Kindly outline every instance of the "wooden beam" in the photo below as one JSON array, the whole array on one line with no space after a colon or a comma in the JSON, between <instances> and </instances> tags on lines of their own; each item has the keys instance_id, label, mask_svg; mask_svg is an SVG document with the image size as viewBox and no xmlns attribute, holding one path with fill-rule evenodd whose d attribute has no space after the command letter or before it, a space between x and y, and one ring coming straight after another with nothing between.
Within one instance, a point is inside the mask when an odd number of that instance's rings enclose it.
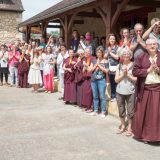
<instances>
[{"instance_id":1,"label":"wooden beam","mask_svg":"<svg viewBox=\"0 0 160 160\"><path fill-rule=\"evenodd\" d=\"M106 28L106 39L109 33L110 33L112 28L111 25L112 9L112 0L108 0L107 9L106 22L107 23Z\"/></svg>"},{"instance_id":2,"label":"wooden beam","mask_svg":"<svg viewBox=\"0 0 160 160\"><path fill-rule=\"evenodd\" d=\"M146 0L136 0L138 1L134 0L130 0L130 4L133 5L137 6L141 6L145 7L143 6L148 7L153 7L157 8L160 7L160 1Z\"/></svg>"},{"instance_id":3,"label":"wooden beam","mask_svg":"<svg viewBox=\"0 0 160 160\"><path fill-rule=\"evenodd\" d=\"M74 19L73 24L84 24L84 20L75 20Z\"/></svg>"},{"instance_id":4,"label":"wooden beam","mask_svg":"<svg viewBox=\"0 0 160 160\"><path fill-rule=\"evenodd\" d=\"M48 23L49 22L46 21L42 22L41 26L42 36L45 40L46 43L47 40L47 29L46 31L48 24Z\"/></svg>"},{"instance_id":5,"label":"wooden beam","mask_svg":"<svg viewBox=\"0 0 160 160\"><path fill-rule=\"evenodd\" d=\"M48 25L47 28L63 28L63 26L61 25Z\"/></svg>"},{"instance_id":6,"label":"wooden beam","mask_svg":"<svg viewBox=\"0 0 160 160\"><path fill-rule=\"evenodd\" d=\"M71 15L71 17L68 23L68 31L70 31L73 23L73 21L75 18L77 14L78 13L73 13L75 14Z\"/></svg>"},{"instance_id":7,"label":"wooden beam","mask_svg":"<svg viewBox=\"0 0 160 160\"><path fill-rule=\"evenodd\" d=\"M59 20L61 24L62 25L64 30L65 30L65 26L64 21L62 18L59 18Z\"/></svg>"},{"instance_id":8,"label":"wooden beam","mask_svg":"<svg viewBox=\"0 0 160 160\"><path fill-rule=\"evenodd\" d=\"M100 8L102 7L97 7L96 9L99 14L103 20L105 24L106 26L107 24L106 17L106 13Z\"/></svg>"},{"instance_id":9,"label":"wooden beam","mask_svg":"<svg viewBox=\"0 0 160 160\"><path fill-rule=\"evenodd\" d=\"M97 18L101 18L100 14L99 14L96 12L81 12L76 15L78 16L85 17L89 17L94 18L92 17Z\"/></svg>"},{"instance_id":10,"label":"wooden beam","mask_svg":"<svg viewBox=\"0 0 160 160\"><path fill-rule=\"evenodd\" d=\"M64 18L64 32L65 38L64 36L65 42L68 48L68 19L67 14Z\"/></svg>"},{"instance_id":11,"label":"wooden beam","mask_svg":"<svg viewBox=\"0 0 160 160\"><path fill-rule=\"evenodd\" d=\"M111 24L111 28L115 25L121 13L124 8L129 2L131 0L123 0L121 4L118 6L117 5L117 9L112 19Z\"/></svg>"},{"instance_id":12,"label":"wooden beam","mask_svg":"<svg viewBox=\"0 0 160 160\"><path fill-rule=\"evenodd\" d=\"M31 27L30 26L26 26L26 40L28 44L29 42L29 41L31 37Z\"/></svg>"},{"instance_id":13,"label":"wooden beam","mask_svg":"<svg viewBox=\"0 0 160 160\"><path fill-rule=\"evenodd\" d=\"M99 5L96 9L97 11L101 16L106 27L106 38L107 36L111 31L111 20L112 6L112 0L107 0L103 6L104 6L105 10L103 10Z\"/></svg>"}]
</instances>

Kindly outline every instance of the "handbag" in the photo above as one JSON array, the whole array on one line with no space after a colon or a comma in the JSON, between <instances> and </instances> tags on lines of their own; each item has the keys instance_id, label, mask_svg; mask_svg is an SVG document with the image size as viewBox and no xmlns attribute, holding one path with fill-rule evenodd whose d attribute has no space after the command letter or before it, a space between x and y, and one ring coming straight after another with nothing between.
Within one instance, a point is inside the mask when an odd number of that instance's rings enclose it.
<instances>
[{"instance_id":1,"label":"handbag","mask_svg":"<svg viewBox=\"0 0 160 160\"><path fill-rule=\"evenodd\" d=\"M105 78L105 74L100 71L95 71L93 74L93 79L95 80L99 80Z\"/></svg>"},{"instance_id":2,"label":"handbag","mask_svg":"<svg viewBox=\"0 0 160 160\"><path fill-rule=\"evenodd\" d=\"M118 65L114 66L111 66L109 61L109 71L112 72L116 72L117 66Z\"/></svg>"}]
</instances>

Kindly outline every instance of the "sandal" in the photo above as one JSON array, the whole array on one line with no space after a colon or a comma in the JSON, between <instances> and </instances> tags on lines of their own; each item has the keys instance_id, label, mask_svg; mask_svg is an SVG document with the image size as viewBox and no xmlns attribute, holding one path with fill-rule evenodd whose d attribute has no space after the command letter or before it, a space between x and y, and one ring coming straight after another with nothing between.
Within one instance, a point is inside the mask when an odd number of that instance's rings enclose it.
<instances>
[{"instance_id":1,"label":"sandal","mask_svg":"<svg viewBox=\"0 0 160 160\"><path fill-rule=\"evenodd\" d=\"M126 128L124 127L120 127L122 128L118 128L117 132L115 133L120 134L121 134L125 132L126 130Z\"/></svg>"},{"instance_id":2,"label":"sandal","mask_svg":"<svg viewBox=\"0 0 160 160\"><path fill-rule=\"evenodd\" d=\"M132 130L127 130L125 133L126 136L133 136Z\"/></svg>"}]
</instances>

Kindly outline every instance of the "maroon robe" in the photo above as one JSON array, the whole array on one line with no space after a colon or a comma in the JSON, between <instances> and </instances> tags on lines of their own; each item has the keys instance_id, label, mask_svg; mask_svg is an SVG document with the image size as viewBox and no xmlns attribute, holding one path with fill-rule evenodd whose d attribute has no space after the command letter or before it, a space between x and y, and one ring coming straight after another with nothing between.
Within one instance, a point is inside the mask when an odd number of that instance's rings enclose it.
<instances>
[{"instance_id":1,"label":"maroon robe","mask_svg":"<svg viewBox=\"0 0 160 160\"><path fill-rule=\"evenodd\" d=\"M76 64L76 66L75 70L76 68L75 73L75 79L77 90L77 103L79 107L82 107L82 103L83 93L83 58L81 61Z\"/></svg>"},{"instance_id":2,"label":"maroon robe","mask_svg":"<svg viewBox=\"0 0 160 160\"><path fill-rule=\"evenodd\" d=\"M88 109L91 109L91 107L93 103L93 97L91 85L91 77L92 73L85 71L83 74L83 82L84 80L83 85L83 92L82 105L86 106ZM96 59L93 57L90 58L90 63L94 60L92 59ZM86 63L86 58L85 61Z\"/></svg>"},{"instance_id":3,"label":"maroon robe","mask_svg":"<svg viewBox=\"0 0 160 160\"><path fill-rule=\"evenodd\" d=\"M134 115L132 127L135 138L136 138L143 141L160 141L160 84L149 84L151 85L145 84L145 82L148 72L147 74L147 70L150 66L149 56L148 53L145 53L136 59L133 69L133 75L137 77L137 81L136 96L137 94L136 108L135 115ZM159 68L160 66L160 53L157 53L157 64Z\"/></svg>"},{"instance_id":4,"label":"maroon robe","mask_svg":"<svg viewBox=\"0 0 160 160\"><path fill-rule=\"evenodd\" d=\"M19 87L23 88L27 88L28 78L29 66L29 62L26 62L24 59L19 63L18 68L18 75L19 83ZM29 60L29 56L27 55L25 55L25 57L28 61Z\"/></svg>"},{"instance_id":5,"label":"maroon robe","mask_svg":"<svg viewBox=\"0 0 160 160\"><path fill-rule=\"evenodd\" d=\"M75 73L74 64L69 64L70 58L70 57L68 58L64 61L63 66L65 63L65 67L67 68L71 68L72 72L66 71L65 70L64 77L64 101L74 103L76 103L76 88L75 77ZM76 58L73 58L72 63L73 61L76 62Z\"/></svg>"}]
</instances>

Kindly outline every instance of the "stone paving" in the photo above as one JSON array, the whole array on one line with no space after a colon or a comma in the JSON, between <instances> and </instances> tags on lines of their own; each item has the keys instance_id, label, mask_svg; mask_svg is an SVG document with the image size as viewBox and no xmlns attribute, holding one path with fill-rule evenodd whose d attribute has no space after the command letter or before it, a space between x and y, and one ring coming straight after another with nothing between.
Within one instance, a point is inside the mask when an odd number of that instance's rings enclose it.
<instances>
[{"instance_id":1,"label":"stone paving","mask_svg":"<svg viewBox=\"0 0 160 160\"><path fill-rule=\"evenodd\" d=\"M150 145L139 142L130 137L130 138L123 135L117 135L116 130L119 123L118 119L108 115L104 120L99 116L92 117L80 110L79 108L68 105L64 105L62 101L57 100L60 95L57 93L50 94L40 93L35 94L31 92L31 89L8 88L3 86L4 87L0 87L0 160L160 160L160 146L154 145Z\"/></svg>"}]
</instances>

